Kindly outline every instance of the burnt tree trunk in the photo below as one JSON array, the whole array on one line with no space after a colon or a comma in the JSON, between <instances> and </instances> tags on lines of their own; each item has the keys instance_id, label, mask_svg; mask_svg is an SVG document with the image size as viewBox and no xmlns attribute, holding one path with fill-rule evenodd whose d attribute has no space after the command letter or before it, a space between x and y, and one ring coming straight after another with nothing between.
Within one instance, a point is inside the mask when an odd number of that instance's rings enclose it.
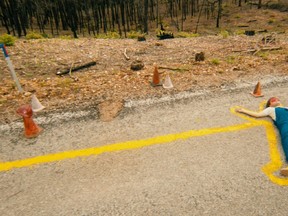
<instances>
[{"instance_id":1,"label":"burnt tree trunk","mask_svg":"<svg viewBox=\"0 0 288 216\"><path fill-rule=\"evenodd\" d=\"M148 33L148 4L149 4L148 0L144 0L144 12L143 16L144 20L143 18L144 22L144 32L147 33Z\"/></svg>"},{"instance_id":2,"label":"burnt tree trunk","mask_svg":"<svg viewBox=\"0 0 288 216\"><path fill-rule=\"evenodd\" d=\"M6 29L7 33L10 34L9 23L7 11L7 8L4 1L0 1L0 3L1 15L0 13L1 19L3 24Z\"/></svg>"},{"instance_id":3,"label":"burnt tree trunk","mask_svg":"<svg viewBox=\"0 0 288 216\"><path fill-rule=\"evenodd\" d=\"M220 26L220 21L222 13L222 0L218 0L218 11L216 24L216 28L219 28Z\"/></svg>"}]
</instances>

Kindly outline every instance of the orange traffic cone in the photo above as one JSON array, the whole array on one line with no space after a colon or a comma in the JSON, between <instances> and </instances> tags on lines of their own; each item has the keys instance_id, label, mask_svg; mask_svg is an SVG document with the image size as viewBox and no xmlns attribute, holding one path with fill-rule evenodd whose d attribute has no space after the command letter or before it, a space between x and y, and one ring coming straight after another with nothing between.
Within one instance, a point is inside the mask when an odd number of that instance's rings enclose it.
<instances>
[{"instance_id":1,"label":"orange traffic cone","mask_svg":"<svg viewBox=\"0 0 288 216\"><path fill-rule=\"evenodd\" d=\"M254 91L250 93L255 97L263 97L264 96L261 92L261 88L259 80L257 84L255 87Z\"/></svg>"},{"instance_id":2,"label":"orange traffic cone","mask_svg":"<svg viewBox=\"0 0 288 216\"><path fill-rule=\"evenodd\" d=\"M31 138L35 137L39 135L43 129L38 126L33 120L32 118L33 112L32 107L29 105L23 105L19 107L16 112L21 116L23 117L25 131L24 132L25 137L27 138Z\"/></svg>"},{"instance_id":3,"label":"orange traffic cone","mask_svg":"<svg viewBox=\"0 0 288 216\"><path fill-rule=\"evenodd\" d=\"M151 84L153 87L160 86L162 85L160 79L159 70L158 72L158 67L155 63L154 65L154 69L153 80Z\"/></svg>"}]
</instances>

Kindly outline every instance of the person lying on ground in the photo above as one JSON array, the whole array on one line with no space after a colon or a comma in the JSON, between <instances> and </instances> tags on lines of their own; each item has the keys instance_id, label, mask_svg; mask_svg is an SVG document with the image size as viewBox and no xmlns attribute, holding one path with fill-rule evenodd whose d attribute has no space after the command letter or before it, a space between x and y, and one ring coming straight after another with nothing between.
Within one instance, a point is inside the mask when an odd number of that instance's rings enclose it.
<instances>
[{"instance_id":1,"label":"person lying on ground","mask_svg":"<svg viewBox=\"0 0 288 216\"><path fill-rule=\"evenodd\" d=\"M267 116L271 117L275 125L279 131L279 133L281 137L281 141L285 157L286 166L288 163L288 107L283 107L281 103L279 98L275 97L271 97L267 102L266 107L265 109L259 112L252 111L242 108L240 108L236 109L237 112L246 114L256 118L263 117L267 117ZM288 167L280 169L280 174L283 176L288 177Z\"/></svg>"}]
</instances>

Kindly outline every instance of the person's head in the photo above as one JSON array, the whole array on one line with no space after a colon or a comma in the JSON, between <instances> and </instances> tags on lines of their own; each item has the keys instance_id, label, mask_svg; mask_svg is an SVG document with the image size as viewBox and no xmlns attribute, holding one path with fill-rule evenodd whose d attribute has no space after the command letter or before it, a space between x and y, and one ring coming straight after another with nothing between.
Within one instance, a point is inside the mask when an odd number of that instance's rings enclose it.
<instances>
[{"instance_id":1,"label":"person's head","mask_svg":"<svg viewBox=\"0 0 288 216\"><path fill-rule=\"evenodd\" d=\"M279 98L275 97L270 97L272 98L269 98L267 102L266 107L275 107L281 105Z\"/></svg>"}]
</instances>

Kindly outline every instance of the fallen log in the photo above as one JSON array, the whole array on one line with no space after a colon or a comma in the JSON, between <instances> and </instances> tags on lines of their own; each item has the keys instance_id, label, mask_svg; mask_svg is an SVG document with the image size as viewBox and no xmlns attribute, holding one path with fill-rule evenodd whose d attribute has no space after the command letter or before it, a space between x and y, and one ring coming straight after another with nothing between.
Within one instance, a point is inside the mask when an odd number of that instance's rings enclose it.
<instances>
[{"instance_id":1,"label":"fallen log","mask_svg":"<svg viewBox=\"0 0 288 216\"><path fill-rule=\"evenodd\" d=\"M56 72L56 75L60 75L69 74L69 73L77 71L83 69L96 65L96 62L94 61L87 63L83 65L78 66L73 68L65 69L64 71L60 71Z\"/></svg>"},{"instance_id":2,"label":"fallen log","mask_svg":"<svg viewBox=\"0 0 288 216\"><path fill-rule=\"evenodd\" d=\"M276 50L280 50L283 48L281 47L265 47L261 48L261 51L269 51Z\"/></svg>"},{"instance_id":3,"label":"fallen log","mask_svg":"<svg viewBox=\"0 0 288 216\"><path fill-rule=\"evenodd\" d=\"M279 50L283 48L279 47L274 47L268 48L270 47L265 47L254 51L253 54L254 55L261 51L266 51Z\"/></svg>"},{"instance_id":4,"label":"fallen log","mask_svg":"<svg viewBox=\"0 0 288 216\"><path fill-rule=\"evenodd\" d=\"M263 48L256 49L240 50L232 50L232 52L242 52L253 53L261 51L268 51L279 50L283 49L280 47L261 47Z\"/></svg>"},{"instance_id":5,"label":"fallen log","mask_svg":"<svg viewBox=\"0 0 288 216\"><path fill-rule=\"evenodd\" d=\"M162 66L157 67L160 69L164 69L176 71L181 71L179 72L184 71L189 71L189 69L181 68L174 68Z\"/></svg>"}]
</instances>

